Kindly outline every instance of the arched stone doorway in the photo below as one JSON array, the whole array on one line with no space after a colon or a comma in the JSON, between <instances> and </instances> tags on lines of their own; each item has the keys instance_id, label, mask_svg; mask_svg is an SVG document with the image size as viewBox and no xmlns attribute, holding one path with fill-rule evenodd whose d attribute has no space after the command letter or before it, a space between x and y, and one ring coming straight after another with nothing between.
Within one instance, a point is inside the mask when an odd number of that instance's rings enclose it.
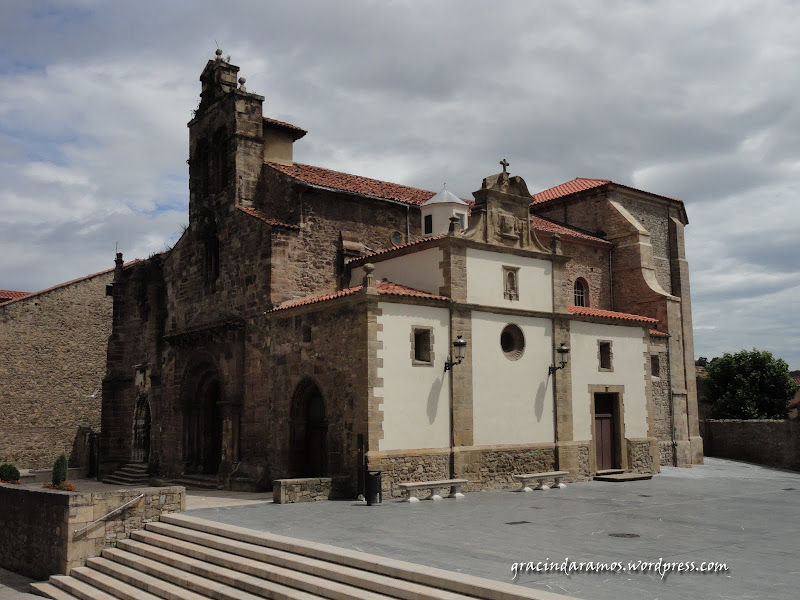
<instances>
[{"instance_id":1,"label":"arched stone doorway","mask_svg":"<svg viewBox=\"0 0 800 600\"><path fill-rule=\"evenodd\" d=\"M218 474L222 456L222 438L223 418L221 404L223 400L221 383L216 369L211 363L203 363L194 369L184 383L184 396L185 400L183 457L185 474Z\"/></svg>"},{"instance_id":2,"label":"arched stone doorway","mask_svg":"<svg viewBox=\"0 0 800 600\"><path fill-rule=\"evenodd\" d=\"M327 444L328 424L324 399L317 385L312 380L308 379L301 382L297 387L293 396L291 414L290 451L290 464L293 477L320 477L328 475L328 449Z\"/></svg>"}]
</instances>

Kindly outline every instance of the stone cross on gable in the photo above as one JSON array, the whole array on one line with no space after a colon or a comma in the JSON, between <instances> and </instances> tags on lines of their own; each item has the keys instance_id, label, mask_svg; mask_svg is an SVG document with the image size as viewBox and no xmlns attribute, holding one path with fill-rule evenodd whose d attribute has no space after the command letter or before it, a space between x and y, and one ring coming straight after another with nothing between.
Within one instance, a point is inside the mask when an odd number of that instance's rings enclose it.
<instances>
[{"instance_id":1,"label":"stone cross on gable","mask_svg":"<svg viewBox=\"0 0 800 600\"><path fill-rule=\"evenodd\" d=\"M500 163L503 168L503 173L504 173L508 172L506 170L510 164L505 158L500 161Z\"/></svg>"}]
</instances>

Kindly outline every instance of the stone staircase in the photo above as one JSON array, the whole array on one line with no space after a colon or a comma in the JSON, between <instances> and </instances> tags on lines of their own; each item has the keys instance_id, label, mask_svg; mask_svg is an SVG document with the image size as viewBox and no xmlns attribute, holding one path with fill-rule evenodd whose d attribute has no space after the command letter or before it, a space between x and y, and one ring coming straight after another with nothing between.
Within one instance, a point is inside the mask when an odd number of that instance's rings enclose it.
<instances>
[{"instance_id":1,"label":"stone staircase","mask_svg":"<svg viewBox=\"0 0 800 600\"><path fill-rule=\"evenodd\" d=\"M147 471L148 467L147 463L127 463L124 467L113 473L102 478L102 482L105 483L123 486L138 486L145 487L149 485L149 477Z\"/></svg>"},{"instance_id":2,"label":"stone staircase","mask_svg":"<svg viewBox=\"0 0 800 600\"><path fill-rule=\"evenodd\" d=\"M30 584L34 593L56 600L240 600L316 600L320 599L339 600L460 600L471 598L498 600L565 600L566 596L533 590L501 581L493 581L335 547L237 527L178 514L163 514L160 522L148 523L145 529L133 532L130 539L118 541L116 548L105 549L101 557L89 559L84 567L73 568L69 576L55 575L47 582Z\"/></svg>"}]
</instances>

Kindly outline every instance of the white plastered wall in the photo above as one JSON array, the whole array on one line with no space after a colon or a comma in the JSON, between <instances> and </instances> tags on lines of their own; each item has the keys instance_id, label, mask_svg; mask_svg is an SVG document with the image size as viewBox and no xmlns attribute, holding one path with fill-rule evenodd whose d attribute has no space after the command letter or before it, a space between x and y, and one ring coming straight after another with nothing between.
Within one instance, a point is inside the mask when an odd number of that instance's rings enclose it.
<instances>
[{"instance_id":1,"label":"white plastered wall","mask_svg":"<svg viewBox=\"0 0 800 600\"><path fill-rule=\"evenodd\" d=\"M551 363L552 347L552 322L548 319L495 314L475 311L472 315L472 342L467 351L471 354L473 390L473 421L474 443L480 445L536 443L552 443L554 439L552 378L548 378L548 368ZM525 340L525 351L518 360L509 360L503 352L500 343L501 332L508 323L516 324L522 330Z\"/></svg>"},{"instance_id":2,"label":"white plastered wall","mask_svg":"<svg viewBox=\"0 0 800 600\"><path fill-rule=\"evenodd\" d=\"M444 365L449 349L449 309L443 308L383 302L378 305L382 312L377 323L383 327L378 333L378 340L383 342L383 348L378 350L377 357L382 360L383 366L378 368L378 377L383 379L383 387L374 389L374 394L383 398L382 406L384 435L379 444L379 450L385 450L450 447L450 377L444 371ZM414 365L412 359L412 331L414 327L431 327L433 338L433 366Z\"/></svg>"},{"instance_id":3,"label":"white plastered wall","mask_svg":"<svg viewBox=\"0 0 800 600\"><path fill-rule=\"evenodd\" d=\"M440 289L444 284L444 278L440 264L443 259L443 254L441 249L437 247L420 250L409 254L375 262L374 276L377 281L385 278L392 282L439 295ZM350 286L357 286L362 284L364 274L363 267L359 266L351 271Z\"/></svg>"},{"instance_id":4,"label":"white plastered wall","mask_svg":"<svg viewBox=\"0 0 800 600\"><path fill-rule=\"evenodd\" d=\"M593 400L589 392L589 385L605 385L624 386L624 416L625 438L643 438L648 436L648 417L645 378L646 363L644 353L646 349L641 326L620 326L578 321L572 321L570 327L570 349L569 359L571 363L573 415L573 434L575 440L591 440L591 404ZM599 370L598 344L600 340L612 342L612 372Z\"/></svg>"},{"instance_id":5,"label":"white plastered wall","mask_svg":"<svg viewBox=\"0 0 800 600\"><path fill-rule=\"evenodd\" d=\"M467 248L466 259L467 283L467 302L474 304L552 312L552 265L551 261L502 253ZM519 300L509 300L504 298L504 266L518 268L518 284Z\"/></svg>"},{"instance_id":6,"label":"white plastered wall","mask_svg":"<svg viewBox=\"0 0 800 600\"><path fill-rule=\"evenodd\" d=\"M463 215L464 223L464 228L468 227L468 214L469 207L465 205L461 205L445 203L438 203L421 207L421 230L424 231L424 226L425 216L432 215L432 230L430 234L425 234L425 237L447 233L450 225L450 217Z\"/></svg>"}]
</instances>

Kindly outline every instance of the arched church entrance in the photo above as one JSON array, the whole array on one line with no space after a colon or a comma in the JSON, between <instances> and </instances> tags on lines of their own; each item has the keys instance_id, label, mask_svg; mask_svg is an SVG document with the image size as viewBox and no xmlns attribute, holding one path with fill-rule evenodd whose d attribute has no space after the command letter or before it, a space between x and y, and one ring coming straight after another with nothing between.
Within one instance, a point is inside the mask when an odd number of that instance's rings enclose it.
<instances>
[{"instance_id":1,"label":"arched church entrance","mask_svg":"<svg viewBox=\"0 0 800 600\"><path fill-rule=\"evenodd\" d=\"M304 380L298 385L293 396L291 413L290 458L291 471L294 477L320 477L328 475L327 453L328 454L327 444L328 424L324 399L317 385L312 380Z\"/></svg>"},{"instance_id":2,"label":"arched church entrance","mask_svg":"<svg viewBox=\"0 0 800 600\"><path fill-rule=\"evenodd\" d=\"M184 384L185 401L184 424L184 443L183 447L184 473L191 474L218 474L222 455L222 436L223 418L221 406L222 398L222 387L216 368L211 364L205 363L195 368Z\"/></svg>"}]
</instances>

